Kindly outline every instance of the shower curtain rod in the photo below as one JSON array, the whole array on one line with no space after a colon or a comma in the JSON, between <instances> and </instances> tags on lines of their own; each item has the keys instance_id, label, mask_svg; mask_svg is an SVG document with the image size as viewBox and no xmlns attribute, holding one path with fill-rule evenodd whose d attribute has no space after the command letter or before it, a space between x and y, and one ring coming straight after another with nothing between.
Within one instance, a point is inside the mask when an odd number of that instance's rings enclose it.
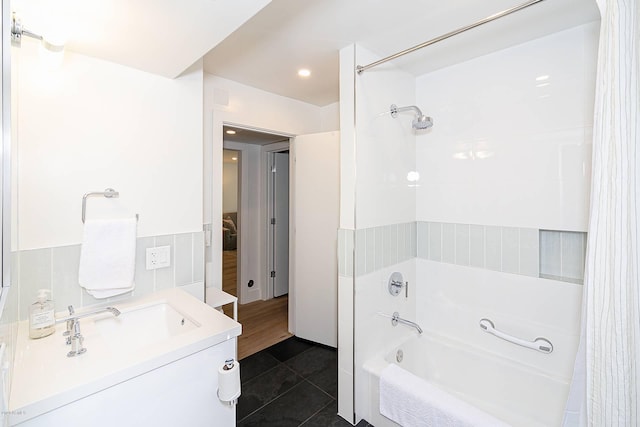
<instances>
[{"instance_id":1,"label":"shower curtain rod","mask_svg":"<svg viewBox=\"0 0 640 427\"><path fill-rule=\"evenodd\" d=\"M543 1L545 0L532 0L517 6L502 11L471 24L457 29L407 49L384 58L364 66L356 66L357 73L360 74L366 70L400 57L439 42L487 23L511 14Z\"/></svg>"}]
</instances>

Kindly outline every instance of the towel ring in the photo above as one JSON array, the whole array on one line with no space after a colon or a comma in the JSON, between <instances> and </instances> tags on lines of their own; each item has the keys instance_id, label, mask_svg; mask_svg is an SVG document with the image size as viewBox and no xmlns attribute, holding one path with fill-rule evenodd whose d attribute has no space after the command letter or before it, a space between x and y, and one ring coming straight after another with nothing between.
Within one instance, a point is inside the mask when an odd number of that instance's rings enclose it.
<instances>
[{"instance_id":1,"label":"towel ring","mask_svg":"<svg viewBox=\"0 0 640 427\"><path fill-rule=\"evenodd\" d=\"M86 217L86 202L88 197L97 196L102 196L106 198L118 198L120 193L111 188L107 188L102 192L89 192L85 194L82 199L82 223L85 223ZM136 213L136 220L137 222L140 216Z\"/></svg>"}]
</instances>

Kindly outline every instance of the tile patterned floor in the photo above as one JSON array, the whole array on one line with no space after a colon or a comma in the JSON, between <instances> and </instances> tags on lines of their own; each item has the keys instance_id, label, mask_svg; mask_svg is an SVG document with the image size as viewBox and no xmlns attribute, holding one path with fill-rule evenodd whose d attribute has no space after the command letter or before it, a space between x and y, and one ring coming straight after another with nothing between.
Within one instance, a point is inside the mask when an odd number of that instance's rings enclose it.
<instances>
[{"instance_id":1,"label":"tile patterned floor","mask_svg":"<svg viewBox=\"0 0 640 427\"><path fill-rule=\"evenodd\" d=\"M237 426L242 427L295 427L299 426L312 427L348 427L352 425L337 415L337 350L292 337L240 361L241 369L242 394L237 405ZM366 427L371 425L363 421L357 427Z\"/></svg>"}]
</instances>

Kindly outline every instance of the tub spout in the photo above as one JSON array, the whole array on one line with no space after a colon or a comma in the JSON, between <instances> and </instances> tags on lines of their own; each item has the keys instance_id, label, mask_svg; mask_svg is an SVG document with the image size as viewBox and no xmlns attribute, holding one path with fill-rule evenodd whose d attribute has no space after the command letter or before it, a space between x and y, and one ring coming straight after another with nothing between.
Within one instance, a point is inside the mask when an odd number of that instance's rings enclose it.
<instances>
[{"instance_id":1,"label":"tub spout","mask_svg":"<svg viewBox=\"0 0 640 427\"><path fill-rule=\"evenodd\" d=\"M419 334L420 334L424 333L422 329L417 323L400 318L399 314L398 312L394 312L391 318L391 322L393 326L395 326L399 323L401 323L412 327L416 329Z\"/></svg>"}]
</instances>

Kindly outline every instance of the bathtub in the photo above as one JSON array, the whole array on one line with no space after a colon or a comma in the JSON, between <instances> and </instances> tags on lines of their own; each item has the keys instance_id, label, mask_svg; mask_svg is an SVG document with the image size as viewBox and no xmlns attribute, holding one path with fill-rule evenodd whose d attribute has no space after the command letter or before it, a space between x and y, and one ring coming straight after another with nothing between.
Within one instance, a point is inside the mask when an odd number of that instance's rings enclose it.
<instances>
[{"instance_id":1,"label":"bathtub","mask_svg":"<svg viewBox=\"0 0 640 427\"><path fill-rule=\"evenodd\" d=\"M537 371L530 367L491 353L477 349L443 337L431 336L426 333L409 340L391 349L387 354L367 361L363 367L369 382L368 408L361 414L369 422L377 427L398 426L379 413L379 383L380 373L388 364L393 363L438 386L443 390L516 427L540 427L557 426L561 424L564 405L568 394L570 379L553 377ZM403 357L397 357L399 350Z\"/></svg>"}]
</instances>

